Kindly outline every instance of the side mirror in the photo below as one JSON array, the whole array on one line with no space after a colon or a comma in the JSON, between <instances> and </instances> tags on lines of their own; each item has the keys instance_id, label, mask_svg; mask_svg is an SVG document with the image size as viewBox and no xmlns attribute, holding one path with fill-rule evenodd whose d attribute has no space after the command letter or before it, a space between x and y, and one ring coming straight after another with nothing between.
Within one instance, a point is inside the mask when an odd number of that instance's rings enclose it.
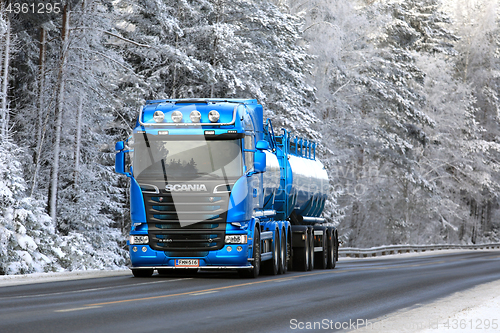
<instances>
[{"instance_id":1,"label":"side mirror","mask_svg":"<svg viewBox=\"0 0 500 333\"><path fill-rule=\"evenodd\" d=\"M261 173L266 171L266 155L264 151L259 151L259 150L254 153L254 171L257 173Z\"/></svg>"},{"instance_id":2,"label":"side mirror","mask_svg":"<svg viewBox=\"0 0 500 333\"><path fill-rule=\"evenodd\" d=\"M126 173L125 170L125 152L121 151L120 151L116 153L115 160L115 172L122 174L128 175L127 171Z\"/></svg>"},{"instance_id":3,"label":"side mirror","mask_svg":"<svg viewBox=\"0 0 500 333\"><path fill-rule=\"evenodd\" d=\"M130 173L125 171L125 163L126 165L125 158L125 154L129 151L122 151L125 147L123 140L118 142L116 144L114 149L118 151L115 156L115 172L122 174L123 174L129 177L131 175Z\"/></svg>"},{"instance_id":4,"label":"side mirror","mask_svg":"<svg viewBox=\"0 0 500 333\"><path fill-rule=\"evenodd\" d=\"M124 149L125 146L123 141L120 141L115 144L115 149L116 151L120 151Z\"/></svg>"},{"instance_id":5,"label":"side mirror","mask_svg":"<svg viewBox=\"0 0 500 333\"><path fill-rule=\"evenodd\" d=\"M269 143L268 142L264 140L261 140L256 143L256 149L262 151L262 150L266 150L270 149Z\"/></svg>"}]
</instances>

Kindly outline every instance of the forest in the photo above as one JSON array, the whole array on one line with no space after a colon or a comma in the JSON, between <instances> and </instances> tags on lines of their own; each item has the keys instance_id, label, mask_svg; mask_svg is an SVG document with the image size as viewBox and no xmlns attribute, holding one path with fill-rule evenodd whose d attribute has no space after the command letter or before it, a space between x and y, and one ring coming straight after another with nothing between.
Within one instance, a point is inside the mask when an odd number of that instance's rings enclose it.
<instances>
[{"instance_id":1,"label":"forest","mask_svg":"<svg viewBox=\"0 0 500 333\"><path fill-rule=\"evenodd\" d=\"M128 202L128 179L114 172L114 143L129 136L141 105L148 99L220 97L258 99L276 129L284 128L318 142L318 154L328 170L331 192L323 216L338 229L344 246L367 247L394 244L474 244L500 242L500 3L496 0L56 0L0 0L0 275L50 271L124 268L128 261L126 241L130 225Z\"/></svg>"}]
</instances>

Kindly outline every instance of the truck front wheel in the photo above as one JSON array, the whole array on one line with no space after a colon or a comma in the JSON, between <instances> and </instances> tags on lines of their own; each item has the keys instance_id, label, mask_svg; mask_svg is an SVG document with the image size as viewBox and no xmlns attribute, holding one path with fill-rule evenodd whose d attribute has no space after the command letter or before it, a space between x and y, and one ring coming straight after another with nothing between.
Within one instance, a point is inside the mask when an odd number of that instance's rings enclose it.
<instances>
[{"instance_id":1,"label":"truck front wheel","mask_svg":"<svg viewBox=\"0 0 500 333\"><path fill-rule=\"evenodd\" d=\"M256 226L255 228L253 240L253 268L240 270L238 273L239 273L240 277L247 278L255 278L259 275L261 263L261 259L260 236L260 232L258 228L260 227Z\"/></svg>"}]
</instances>

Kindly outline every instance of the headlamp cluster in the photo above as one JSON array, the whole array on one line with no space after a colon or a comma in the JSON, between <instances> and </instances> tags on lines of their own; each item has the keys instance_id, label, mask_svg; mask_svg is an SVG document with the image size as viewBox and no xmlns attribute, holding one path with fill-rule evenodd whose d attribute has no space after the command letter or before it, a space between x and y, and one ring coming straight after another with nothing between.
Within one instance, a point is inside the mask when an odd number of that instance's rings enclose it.
<instances>
[{"instance_id":1,"label":"headlamp cluster","mask_svg":"<svg viewBox=\"0 0 500 333\"><path fill-rule=\"evenodd\" d=\"M192 123L201 123L201 112L195 110L190 113L190 119ZM209 121L213 123L219 122L220 117L219 112L215 110L211 110L208 114ZM178 111L173 111L171 114L171 118L174 123L181 123L183 120L183 116L182 112ZM165 116L164 112L158 110L153 113L153 118L156 123L163 123Z\"/></svg>"}]
</instances>

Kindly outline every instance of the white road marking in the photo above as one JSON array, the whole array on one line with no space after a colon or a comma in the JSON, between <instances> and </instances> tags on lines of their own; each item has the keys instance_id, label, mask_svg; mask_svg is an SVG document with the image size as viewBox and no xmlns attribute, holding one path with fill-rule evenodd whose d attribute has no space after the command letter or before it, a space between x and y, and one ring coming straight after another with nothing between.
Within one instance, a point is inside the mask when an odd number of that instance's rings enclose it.
<instances>
[{"instance_id":1,"label":"white road marking","mask_svg":"<svg viewBox=\"0 0 500 333\"><path fill-rule=\"evenodd\" d=\"M202 295L214 293L219 292L217 291L205 291L207 292L203 292L191 294L189 295L193 296Z\"/></svg>"},{"instance_id":2,"label":"white road marking","mask_svg":"<svg viewBox=\"0 0 500 333\"><path fill-rule=\"evenodd\" d=\"M276 281L274 281L278 283L294 280L294 278L292 277L290 278L281 279Z\"/></svg>"},{"instance_id":3,"label":"white road marking","mask_svg":"<svg viewBox=\"0 0 500 333\"><path fill-rule=\"evenodd\" d=\"M74 308L58 310L53 311L55 312L67 312L78 311L90 309L96 308L100 308L102 306L84 306L86 307Z\"/></svg>"}]
</instances>

